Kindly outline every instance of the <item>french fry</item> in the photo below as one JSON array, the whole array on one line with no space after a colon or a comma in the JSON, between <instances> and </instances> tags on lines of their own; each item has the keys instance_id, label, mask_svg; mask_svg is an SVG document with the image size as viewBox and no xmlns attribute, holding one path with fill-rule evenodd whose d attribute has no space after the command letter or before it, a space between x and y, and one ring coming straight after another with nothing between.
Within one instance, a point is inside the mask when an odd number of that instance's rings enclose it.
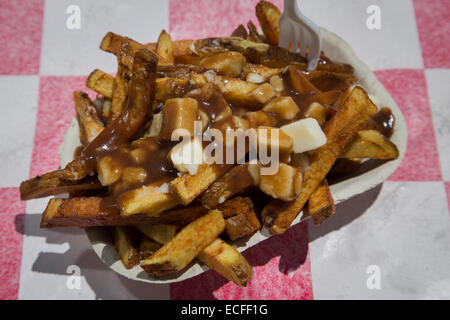
<instances>
[{"instance_id":1,"label":"french fry","mask_svg":"<svg viewBox=\"0 0 450 320\"><path fill-rule=\"evenodd\" d=\"M302 95L319 94L321 91L314 86L305 76L302 72L298 71L295 67L291 65L287 69L286 75L290 85L292 89Z\"/></svg>"},{"instance_id":2,"label":"french fry","mask_svg":"<svg viewBox=\"0 0 450 320\"><path fill-rule=\"evenodd\" d=\"M110 121L107 126L82 152L82 158L79 162L83 169L87 167L86 174L95 169L95 161L90 160L96 158L99 149L112 149L127 142L141 127L147 118L149 107L153 102L155 94L156 64L157 64L156 56L147 50L141 49L135 53L134 58L131 81L129 86L129 90L126 108L126 112L121 113L114 121Z\"/></svg>"},{"instance_id":3,"label":"french fry","mask_svg":"<svg viewBox=\"0 0 450 320\"><path fill-rule=\"evenodd\" d=\"M120 52L120 48L123 42L128 42L131 46L134 51L137 51L141 49L145 49L153 52L153 54L157 55L158 59L158 65L170 65L171 63L156 53L155 46L146 46L132 39L118 35L109 31L104 37L101 42L100 47L101 50L111 53L117 56Z\"/></svg>"},{"instance_id":4,"label":"french fry","mask_svg":"<svg viewBox=\"0 0 450 320\"><path fill-rule=\"evenodd\" d=\"M71 179L71 175L67 179L67 173L65 169L61 169L47 173L43 175L24 181L20 185L21 200L27 200L61 194L74 192L77 191L101 189L103 187L97 178L87 177L78 181Z\"/></svg>"},{"instance_id":5,"label":"french fry","mask_svg":"<svg viewBox=\"0 0 450 320\"><path fill-rule=\"evenodd\" d=\"M251 41L263 43L264 42L264 38L259 34L256 27L252 21L250 19L248 23L247 22L248 31L249 29L248 36L245 38Z\"/></svg>"},{"instance_id":6,"label":"french fry","mask_svg":"<svg viewBox=\"0 0 450 320\"><path fill-rule=\"evenodd\" d=\"M150 216L156 216L164 211L175 207L179 204L177 200L168 193L161 192L162 182L155 182L145 186L122 193L117 199L117 202L121 210L123 216L127 216L135 214L144 213Z\"/></svg>"},{"instance_id":7,"label":"french fry","mask_svg":"<svg viewBox=\"0 0 450 320\"><path fill-rule=\"evenodd\" d=\"M156 224L154 225L138 226L138 230L144 234L151 239L161 244L165 244L169 242L176 234L179 227L180 226L168 224Z\"/></svg>"},{"instance_id":8,"label":"french fry","mask_svg":"<svg viewBox=\"0 0 450 320\"><path fill-rule=\"evenodd\" d=\"M246 202L244 207L238 210L234 211L237 213L233 216L229 217L225 220L225 229L227 233L231 240L235 240L252 234L258 230L261 229L261 225L257 216L254 210L253 204L250 198L244 198Z\"/></svg>"},{"instance_id":9,"label":"french fry","mask_svg":"<svg viewBox=\"0 0 450 320\"><path fill-rule=\"evenodd\" d=\"M169 62L173 64L175 59L174 58L174 50L172 41L170 35L164 30L163 29L159 36L156 47L156 53L160 56L162 57Z\"/></svg>"},{"instance_id":10,"label":"french fry","mask_svg":"<svg viewBox=\"0 0 450 320\"><path fill-rule=\"evenodd\" d=\"M210 165L206 164L200 164L195 175L190 175L189 173L185 173L171 181L169 185L169 193L183 205L187 205L192 202L195 198L208 188L215 181L228 171L231 165L226 165L214 164Z\"/></svg>"},{"instance_id":11,"label":"french fry","mask_svg":"<svg viewBox=\"0 0 450 320\"><path fill-rule=\"evenodd\" d=\"M279 234L285 231L300 212L312 193L317 188L328 172L346 145L356 134L359 130L363 129L370 118L376 113L377 109L370 99L365 91L360 87L355 87L351 92L335 116L324 125L324 132L327 137L327 143L315 151L312 155L309 168L304 172L301 192L295 200L282 205L278 202L274 201L265 208L262 213L264 224L269 227L270 232ZM320 222L320 217L312 215L312 219L316 224Z\"/></svg>"},{"instance_id":12,"label":"french fry","mask_svg":"<svg viewBox=\"0 0 450 320\"><path fill-rule=\"evenodd\" d=\"M141 263L141 267L148 273L153 276L162 276L177 272L181 270L185 267L201 252L216 239L220 233L225 229L225 223L222 214L219 210L211 210L208 214L196 220L185 227L170 241L150 257L146 259Z\"/></svg>"},{"instance_id":13,"label":"french fry","mask_svg":"<svg viewBox=\"0 0 450 320\"><path fill-rule=\"evenodd\" d=\"M195 203L187 206L184 206L166 211L162 212L155 220L159 220L159 223L163 223L174 224L181 226L187 225L197 219L204 215L208 212L208 209L200 204Z\"/></svg>"},{"instance_id":14,"label":"french fry","mask_svg":"<svg viewBox=\"0 0 450 320\"><path fill-rule=\"evenodd\" d=\"M246 259L233 247L222 240L217 239L197 255L198 259L227 279L241 286L244 286L251 280L252 270ZM142 239L146 242L141 242L141 251L149 257L159 250L160 246L166 244L172 240L175 236L178 228L174 225L162 224L157 225L139 226L138 229L146 236ZM247 198L246 204L251 203L251 199Z\"/></svg>"},{"instance_id":15,"label":"french fry","mask_svg":"<svg viewBox=\"0 0 450 320\"><path fill-rule=\"evenodd\" d=\"M204 76L200 74L190 74L189 79L185 79L170 77L157 78L156 81L155 99L159 101L164 101L170 98L183 96L186 92L182 89L190 83L194 83L194 87L199 87L207 83L207 82ZM114 77L110 76L104 72L96 69L95 71L91 73L92 77L91 81L87 83L87 87L106 97L111 99L113 95L113 89ZM103 89L108 87L108 90Z\"/></svg>"},{"instance_id":16,"label":"french fry","mask_svg":"<svg viewBox=\"0 0 450 320\"><path fill-rule=\"evenodd\" d=\"M324 92L337 90L340 91L344 91L351 87L352 85L356 83L358 79L354 75L350 73L338 72L323 70L316 70L306 74L305 73L305 77L315 86L319 89Z\"/></svg>"},{"instance_id":17,"label":"french fry","mask_svg":"<svg viewBox=\"0 0 450 320\"><path fill-rule=\"evenodd\" d=\"M167 223L181 225L185 225L197 219L207 213L208 209L199 205L178 208L162 212L161 214L155 216L151 216L144 214L135 214L127 216L121 215L119 208L109 205L107 199L99 197L74 197L76 198L62 199L58 198L50 199L46 208L42 216L41 224L41 228L64 227L80 227L103 226L141 226L146 225Z\"/></svg>"},{"instance_id":18,"label":"french fry","mask_svg":"<svg viewBox=\"0 0 450 320\"><path fill-rule=\"evenodd\" d=\"M248 35L247 31L244 26L244 25L241 24L232 32L231 37L239 37L243 39L246 39Z\"/></svg>"},{"instance_id":19,"label":"french fry","mask_svg":"<svg viewBox=\"0 0 450 320\"><path fill-rule=\"evenodd\" d=\"M252 269L248 262L237 249L220 239L217 239L207 247L198 255L198 259L207 265L209 268L214 270L227 279L242 287L245 287L252 277Z\"/></svg>"},{"instance_id":20,"label":"french fry","mask_svg":"<svg viewBox=\"0 0 450 320\"><path fill-rule=\"evenodd\" d=\"M387 160L399 158L399 151L395 145L378 131L374 130L361 130L355 138L348 144L340 155L339 158L358 159L362 159L366 158Z\"/></svg>"},{"instance_id":21,"label":"french fry","mask_svg":"<svg viewBox=\"0 0 450 320\"><path fill-rule=\"evenodd\" d=\"M267 1L260 1L256 6L256 15L259 21L264 34L268 43L273 46L277 46L279 41L279 21L281 13L277 7L271 3Z\"/></svg>"},{"instance_id":22,"label":"french fry","mask_svg":"<svg viewBox=\"0 0 450 320\"><path fill-rule=\"evenodd\" d=\"M149 223L153 223L155 220L142 215L126 217L121 216L119 210L112 210L104 207L102 203L103 199L99 197L81 197L65 199L57 198L50 199L42 216L41 224L41 228L64 227L80 227L103 226L123 226Z\"/></svg>"},{"instance_id":23,"label":"french fry","mask_svg":"<svg viewBox=\"0 0 450 320\"><path fill-rule=\"evenodd\" d=\"M110 111L110 120L117 118L124 109L126 102L128 94L129 86L132 74L133 63L134 55L134 51L132 47L129 42L123 42L117 56L118 63L118 67L115 79L114 77L112 100Z\"/></svg>"},{"instance_id":24,"label":"french fry","mask_svg":"<svg viewBox=\"0 0 450 320\"><path fill-rule=\"evenodd\" d=\"M188 56L197 56L192 52L191 48L192 44L195 40L185 39L181 39L183 40L172 40L173 54L175 59L175 63L183 63L183 61L179 61L178 59ZM157 43L149 43L144 45L146 46L145 47L152 51L156 51Z\"/></svg>"},{"instance_id":25,"label":"french fry","mask_svg":"<svg viewBox=\"0 0 450 320\"><path fill-rule=\"evenodd\" d=\"M86 145L93 141L98 134L104 129L104 124L100 119L98 115L97 111L86 93L79 91L75 91L73 94L78 123L79 123L80 139L83 145Z\"/></svg>"},{"instance_id":26,"label":"french fry","mask_svg":"<svg viewBox=\"0 0 450 320\"><path fill-rule=\"evenodd\" d=\"M91 89L100 94L108 98L112 98L113 92L114 81L114 77L98 69L91 72L86 81L86 86Z\"/></svg>"},{"instance_id":27,"label":"french fry","mask_svg":"<svg viewBox=\"0 0 450 320\"><path fill-rule=\"evenodd\" d=\"M212 209L216 207L234 195L243 192L252 186L256 186L257 182L258 176L252 173L256 172L248 169L258 165L241 164L243 165L236 165L221 177L214 182L200 197L200 202L206 207ZM255 169L259 172L259 167Z\"/></svg>"},{"instance_id":28,"label":"french fry","mask_svg":"<svg viewBox=\"0 0 450 320\"><path fill-rule=\"evenodd\" d=\"M249 210L253 209L253 204L250 198L248 197L236 197L226 201L218 206L217 209L221 211L223 216L225 219L234 216L241 214L245 214Z\"/></svg>"},{"instance_id":29,"label":"french fry","mask_svg":"<svg viewBox=\"0 0 450 320\"><path fill-rule=\"evenodd\" d=\"M198 74L191 74L188 79L174 78L170 77L158 78L156 81L156 92L155 99L159 101L164 101L171 98L182 97L187 93L185 87L191 87L192 89L206 85L207 81L204 75Z\"/></svg>"},{"instance_id":30,"label":"french fry","mask_svg":"<svg viewBox=\"0 0 450 320\"><path fill-rule=\"evenodd\" d=\"M20 191L22 199L28 199L64 193L68 189L72 191L80 190L79 184L76 188L77 182L88 176L93 174L96 166L96 157L99 149L111 149L128 141L139 129L143 123L149 110L148 105L151 105L154 97L154 87L156 75L156 57L146 50L139 50L135 55L133 66L133 75L130 87L130 98L127 103L127 111L122 114L114 121L110 122L106 128L90 143L82 150L81 155L67 165L64 169L60 170L30 179L21 183ZM98 188L98 180L97 183L90 183L84 186L82 190Z\"/></svg>"},{"instance_id":31,"label":"french fry","mask_svg":"<svg viewBox=\"0 0 450 320\"><path fill-rule=\"evenodd\" d=\"M308 213L310 216L314 216L319 223L323 222L332 215L334 214L336 210L333 197L332 196L326 179L324 179L317 188L311 195L308 201Z\"/></svg>"},{"instance_id":32,"label":"french fry","mask_svg":"<svg viewBox=\"0 0 450 320\"><path fill-rule=\"evenodd\" d=\"M146 259L152 255L158 250L162 247L162 245L152 240L143 234L141 234L141 239L139 247L140 254L142 258L142 259Z\"/></svg>"},{"instance_id":33,"label":"french fry","mask_svg":"<svg viewBox=\"0 0 450 320\"><path fill-rule=\"evenodd\" d=\"M137 234L135 229L128 227L113 227L113 234L114 244L119 257L123 264L129 270L140 262L141 258L139 251L137 247Z\"/></svg>"}]
</instances>

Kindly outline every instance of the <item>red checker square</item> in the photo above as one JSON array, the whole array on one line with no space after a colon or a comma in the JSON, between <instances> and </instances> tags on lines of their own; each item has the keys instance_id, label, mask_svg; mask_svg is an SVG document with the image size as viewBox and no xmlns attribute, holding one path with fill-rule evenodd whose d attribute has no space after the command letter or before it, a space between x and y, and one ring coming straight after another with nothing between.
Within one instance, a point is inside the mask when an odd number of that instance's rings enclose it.
<instances>
[{"instance_id":1,"label":"red checker square","mask_svg":"<svg viewBox=\"0 0 450 320\"><path fill-rule=\"evenodd\" d=\"M0 30L0 41L2 44L0 47L0 55L1 59L0 68L0 74L5 75L31 75L39 73L40 56L42 32L44 4L44 0L22 0L18 1L0 1L0 20L2 26Z\"/></svg>"},{"instance_id":2,"label":"red checker square","mask_svg":"<svg viewBox=\"0 0 450 320\"><path fill-rule=\"evenodd\" d=\"M414 5L419 37L425 68L450 68L450 1L446 0L414 0Z\"/></svg>"},{"instance_id":3,"label":"red checker square","mask_svg":"<svg viewBox=\"0 0 450 320\"><path fill-rule=\"evenodd\" d=\"M26 209L25 202L21 201L18 188L0 188L0 257L2 257L0 261L0 300L8 300L17 299L19 286L22 249L22 243L24 228L24 222L23 215Z\"/></svg>"},{"instance_id":4,"label":"red checker square","mask_svg":"<svg viewBox=\"0 0 450 320\"><path fill-rule=\"evenodd\" d=\"M308 232L306 223L302 223L292 227L282 235L270 238L245 251L244 255L253 268L253 278L244 289L218 275L215 271L208 271L196 277L171 285L171 299L218 299L237 300L254 299L258 300L269 299L292 299L306 300L313 299L310 259L308 249Z\"/></svg>"},{"instance_id":5,"label":"red checker square","mask_svg":"<svg viewBox=\"0 0 450 320\"><path fill-rule=\"evenodd\" d=\"M87 77L81 76L70 76L64 77L50 76L40 78L39 91L39 98L33 150L30 168L30 176L33 177L58 168L59 163L58 149L69 126L75 114L73 100L73 92L79 90L87 91L92 99L96 96L90 90L86 89L85 81Z\"/></svg>"},{"instance_id":6,"label":"red checker square","mask_svg":"<svg viewBox=\"0 0 450 320\"><path fill-rule=\"evenodd\" d=\"M378 78L383 84L398 104L405 118L408 130L408 143L406 153L404 158L398 169L390 176L389 180L394 181L437 181L442 180L442 176L437 148L436 138L434 133L429 100L424 72L423 70L403 69L376 71L375 73Z\"/></svg>"},{"instance_id":7,"label":"red checker square","mask_svg":"<svg viewBox=\"0 0 450 320\"><path fill-rule=\"evenodd\" d=\"M225 36L229 36L239 24L246 25L249 20L253 21L258 28L259 26L255 13L255 7L259 0L252 0L246 1L236 0L220 1L198 0L170 0L169 9L169 22L170 34L175 39L186 39L212 37ZM281 11L283 8L283 0L272 1Z\"/></svg>"}]
</instances>

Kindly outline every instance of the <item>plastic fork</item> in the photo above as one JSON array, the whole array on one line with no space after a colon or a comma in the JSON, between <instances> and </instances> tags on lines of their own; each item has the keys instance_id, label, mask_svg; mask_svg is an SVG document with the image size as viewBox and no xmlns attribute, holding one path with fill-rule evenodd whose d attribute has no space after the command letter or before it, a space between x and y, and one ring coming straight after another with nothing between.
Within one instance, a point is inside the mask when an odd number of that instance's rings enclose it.
<instances>
[{"instance_id":1,"label":"plastic fork","mask_svg":"<svg viewBox=\"0 0 450 320\"><path fill-rule=\"evenodd\" d=\"M316 68L320 56L321 46L321 36L319 27L313 22L302 14L298 6L297 0L284 0L284 10L280 18L280 29L279 46L286 48L293 52L297 52L304 56L307 54L308 70L312 70Z\"/></svg>"}]
</instances>

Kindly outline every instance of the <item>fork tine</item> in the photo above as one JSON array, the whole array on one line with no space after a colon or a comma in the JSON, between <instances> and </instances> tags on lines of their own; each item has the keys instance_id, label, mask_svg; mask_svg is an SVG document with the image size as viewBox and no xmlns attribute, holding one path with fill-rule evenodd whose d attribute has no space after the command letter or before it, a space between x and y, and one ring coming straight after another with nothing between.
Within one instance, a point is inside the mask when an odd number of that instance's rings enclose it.
<instances>
[{"instance_id":1,"label":"fork tine","mask_svg":"<svg viewBox=\"0 0 450 320\"><path fill-rule=\"evenodd\" d=\"M310 37L308 32L304 32L302 29L302 33L301 37L302 41L301 49L299 53L301 54L299 55L305 56L306 52L306 48L310 45Z\"/></svg>"},{"instance_id":2,"label":"fork tine","mask_svg":"<svg viewBox=\"0 0 450 320\"><path fill-rule=\"evenodd\" d=\"M318 60L320 56L320 49L319 42L317 42L313 41L312 44L309 49L308 58L308 70L312 70L316 68Z\"/></svg>"},{"instance_id":3,"label":"fork tine","mask_svg":"<svg viewBox=\"0 0 450 320\"><path fill-rule=\"evenodd\" d=\"M300 32L302 31L298 29L300 28L296 28L293 24L291 24L293 32L292 37L293 45L291 51L292 52L296 53L298 50L299 40L301 35Z\"/></svg>"},{"instance_id":4,"label":"fork tine","mask_svg":"<svg viewBox=\"0 0 450 320\"><path fill-rule=\"evenodd\" d=\"M289 47L289 43L292 37L291 38L292 31L293 33L292 27L289 21L283 20L285 21L281 21L280 25L280 29L279 46L284 48L288 48Z\"/></svg>"}]
</instances>

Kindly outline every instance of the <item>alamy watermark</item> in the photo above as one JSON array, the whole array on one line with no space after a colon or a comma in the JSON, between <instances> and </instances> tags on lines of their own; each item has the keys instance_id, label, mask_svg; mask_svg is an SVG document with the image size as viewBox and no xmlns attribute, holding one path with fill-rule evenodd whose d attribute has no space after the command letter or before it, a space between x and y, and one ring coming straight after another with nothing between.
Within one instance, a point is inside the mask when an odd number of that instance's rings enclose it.
<instances>
[{"instance_id":1,"label":"alamy watermark","mask_svg":"<svg viewBox=\"0 0 450 320\"><path fill-rule=\"evenodd\" d=\"M70 274L66 282L66 285L69 290L80 290L81 288L81 270L79 266L75 265L69 265L66 270L66 274Z\"/></svg>"},{"instance_id":2,"label":"alamy watermark","mask_svg":"<svg viewBox=\"0 0 450 320\"><path fill-rule=\"evenodd\" d=\"M377 5L371 5L367 7L366 12L369 16L366 21L366 25L369 30L380 30L381 28L381 10L379 6Z\"/></svg>"},{"instance_id":3,"label":"alamy watermark","mask_svg":"<svg viewBox=\"0 0 450 320\"><path fill-rule=\"evenodd\" d=\"M369 276L366 281L366 285L369 290L381 290L381 268L377 265L371 265L367 267L366 272Z\"/></svg>"},{"instance_id":4,"label":"alamy watermark","mask_svg":"<svg viewBox=\"0 0 450 320\"><path fill-rule=\"evenodd\" d=\"M81 29L81 10L79 6L77 5L71 5L66 8L66 13L70 15L66 18L66 25L67 29L72 30L77 30Z\"/></svg>"}]
</instances>

